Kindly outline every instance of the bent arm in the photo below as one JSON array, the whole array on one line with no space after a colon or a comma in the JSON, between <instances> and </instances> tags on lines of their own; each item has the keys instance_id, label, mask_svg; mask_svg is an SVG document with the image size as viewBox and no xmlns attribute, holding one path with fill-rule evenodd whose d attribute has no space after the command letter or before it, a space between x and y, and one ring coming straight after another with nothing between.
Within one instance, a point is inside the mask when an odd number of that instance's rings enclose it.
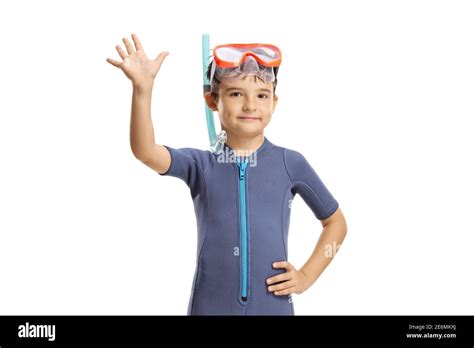
<instances>
[{"instance_id":1,"label":"bent arm","mask_svg":"<svg viewBox=\"0 0 474 348\"><path fill-rule=\"evenodd\" d=\"M339 207L330 217L321 221L323 229L319 239L310 257L300 270L303 272L309 281L310 285L314 283L333 259L339 247L345 238L347 231L347 225L343 213Z\"/></svg>"}]
</instances>

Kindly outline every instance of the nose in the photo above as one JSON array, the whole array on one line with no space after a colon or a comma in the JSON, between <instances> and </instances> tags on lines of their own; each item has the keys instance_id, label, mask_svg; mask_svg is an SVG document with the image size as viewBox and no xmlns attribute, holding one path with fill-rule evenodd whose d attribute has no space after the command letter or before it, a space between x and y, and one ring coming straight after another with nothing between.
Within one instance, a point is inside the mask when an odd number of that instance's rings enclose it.
<instances>
[{"instance_id":1,"label":"nose","mask_svg":"<svg viewBox=\"0 0 474 348\"><path fill-rule=\"evenodd\" d=\"M247 112L248 111L255 111L256 109L255 104L256 106L255 100L254 102L253 97L247 97L246 99L245 97L245 101L243 106L243 110Z\"/></svg>"}]
</instances>

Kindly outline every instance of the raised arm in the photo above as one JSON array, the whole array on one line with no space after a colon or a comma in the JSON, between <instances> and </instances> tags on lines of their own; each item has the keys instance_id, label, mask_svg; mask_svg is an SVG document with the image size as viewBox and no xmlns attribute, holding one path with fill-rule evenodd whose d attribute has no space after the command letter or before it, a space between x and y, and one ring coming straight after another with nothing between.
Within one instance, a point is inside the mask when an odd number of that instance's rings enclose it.
<instances>
[{"instance_id":1,"label":"raised arm","mask_svg":"<svg viewBox=\"0 0 474 348\"><path fill-rule=\"evenodd\" d=\"M152 91L155 78L160 69L161 65L165 58L169 53L165 51L160 53L153 61L146 56L142 45L137 35L132 33L132 37L135 47L130 42L127 38L122 38L126 49L126 53L119 44L116 48L123 62L121 62L108 58L107 62L122 70L131 81L133 86L131 113L130 134L130 143L132 152L136 158L154 170L160 173L166 172L170 166L171 158L168 150L163 146L155 143L154 130L151 115L151 107Z\"/></svg>"}]
</instances>

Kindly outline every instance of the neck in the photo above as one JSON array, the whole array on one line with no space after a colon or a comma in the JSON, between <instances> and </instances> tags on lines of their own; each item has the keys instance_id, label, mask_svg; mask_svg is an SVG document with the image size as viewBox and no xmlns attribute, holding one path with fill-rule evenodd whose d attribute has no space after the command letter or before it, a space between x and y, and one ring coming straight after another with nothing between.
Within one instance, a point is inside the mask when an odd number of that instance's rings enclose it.
<instances>
[{"instance_id":1,"label":"neck","mask_svg":"<svg viewBox=\"0 0 474 348\"><path fill-rule=\"evenodd\" d=\"M232 148L237 156L244 155L247 153L251 153L257 150L264 142L264 135L263 133L253 136L246 137L238 136L234 134L227 132L227 140L226 142L228 146Z\"/></svg>"}]
</instances>

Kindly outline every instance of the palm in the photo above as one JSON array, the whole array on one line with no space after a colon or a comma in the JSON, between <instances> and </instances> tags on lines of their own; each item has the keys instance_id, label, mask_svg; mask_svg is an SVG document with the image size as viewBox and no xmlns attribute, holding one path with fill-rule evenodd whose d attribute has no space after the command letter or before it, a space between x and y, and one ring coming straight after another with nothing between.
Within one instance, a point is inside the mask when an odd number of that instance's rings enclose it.
<instances>
[{"instance_id":1,"label":"palm","mask_svg":"<svg viewBox=\"0 0 474 348\"><path fill-rule=\"evenodd\" d=\"M130 55L128 61L129 61L128 65L126 59L120 67L121 69L132 82L137 82L144 79L152 79L155 77L159 70L161 63L155 60L150 60L146 55L143 49L140 49Z\"/></svg>"},{"instance_id":2,"label":"palm","mask_svg":"<svg viewBox=\"0 0 474 348\"><path fill-rule=\"evenodd\" d=\"M123 61L119 62L112 59L106 59L109 63L121 69L130 80L135 84L139 84L144 82L153 81L153 80L159 71L162 63L168 52L163 52L154 60L148 58L138 38L135 34L132 34L132 38L135 44L134 48L129 41L125 37L123 40L125 44L127 52L124 51L121 47L117 45L116 48Z\"/></svg>"}]
</instances>

